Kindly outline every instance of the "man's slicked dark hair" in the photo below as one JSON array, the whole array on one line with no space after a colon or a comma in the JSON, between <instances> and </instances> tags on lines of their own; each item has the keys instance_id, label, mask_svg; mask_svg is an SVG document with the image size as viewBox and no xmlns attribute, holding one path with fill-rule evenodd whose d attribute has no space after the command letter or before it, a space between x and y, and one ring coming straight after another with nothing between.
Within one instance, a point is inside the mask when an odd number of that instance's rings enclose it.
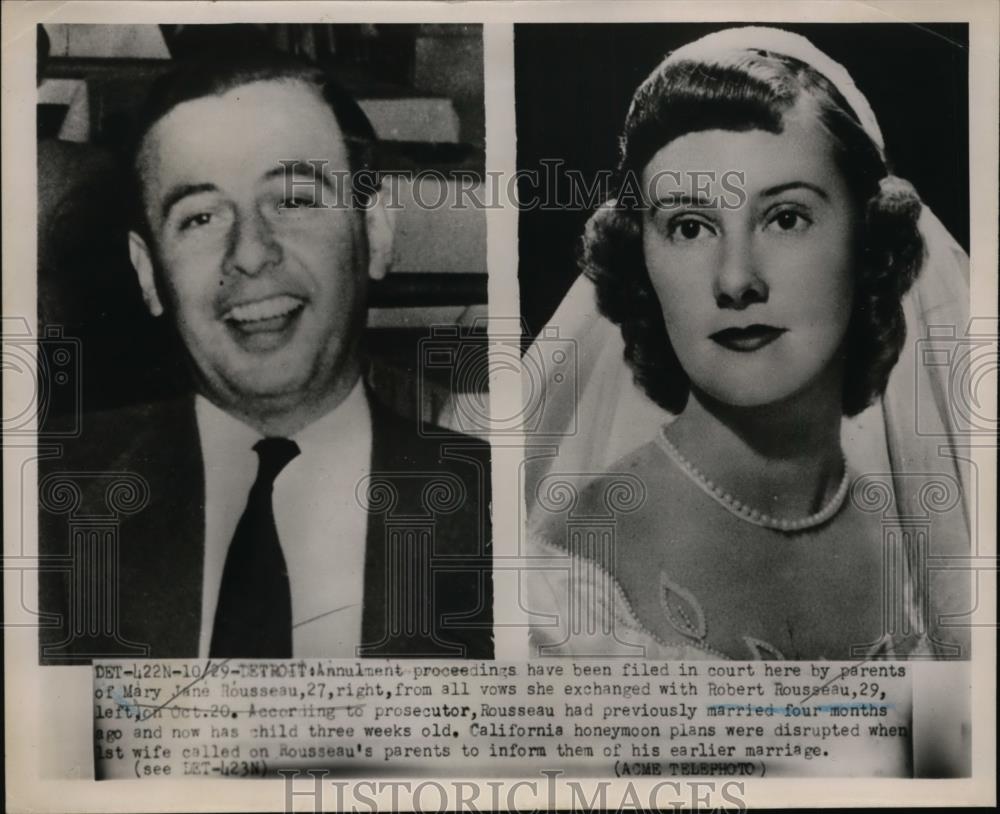
<instances>
[{"instance_id":1,"label":"man's slicked dark hair","mask_svg":"<svg viewBox=\"0 0 1000 814\"><path fill-rule=\"evenodd\" d=\"M331 110L339 127L347 149L350 174L354 180L362 174L372 173L373 179L377 137L371 122L352 95L337 82L330 71L298 57L279 51L266 51L239 54L227 53L183 60L154 82L144 103L140 109L129 141L127 158L133 179L133 194L136 205L136 226L145 237L149 235L143 204L141 171L139 165L140 153L147 135L158 122L180 104L203 98L223 95L235 88L261 81L279 81L300 82L315 87ZM378 185L369 179L364 186L370 191Z\"/></svg>"}]
</instances>

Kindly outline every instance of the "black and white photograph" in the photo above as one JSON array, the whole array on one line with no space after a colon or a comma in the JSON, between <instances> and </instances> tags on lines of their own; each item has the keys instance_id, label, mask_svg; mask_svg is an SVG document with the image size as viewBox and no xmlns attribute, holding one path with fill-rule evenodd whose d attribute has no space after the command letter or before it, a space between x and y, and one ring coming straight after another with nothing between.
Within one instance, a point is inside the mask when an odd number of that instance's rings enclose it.
<instances>
[{"instance_id":1,"label":"black and white photograph","mask_svg":"<svg viewBox=\"0 0 1000 814\"><path fill-rule=\"evenodd\" d=\"M3 26L2 156L5 810L20 813L127 811L623 811L996 806L996 493L1000 132L1000 10L994 0L726 0L719 2L240 0L0 2Z\"/></svg>"},{"instance_id":2,"label":"black and white photograph","mask_svg":"<svg viewBox=\"0 0 1000 814\"><path fill-rule=\"evenodd\" d=\"M330 656L487 658L492 657L489 444L438 426L453 383L419 355L485 351L476 324L486 314L484 215L434 201L453 194L456 173L482 177L484 139L481 26L232 24L228 25L38 25L39 331L73 358L41 415L40 439L59 445L39 468L40 552L43 564L40 593L42 663L80 663L96 657L276 658Z\"/></svg>"},{"instance_id":3,"label":"black and white photograph","mask_svg":"<svg viewBox=\"0 0 1000 814\"><path fill-rule=\"evenodd\" d=\"M537 571L530 611L541 614L532 634L536 655L636 654L657 659L835 660L889 658L969 659L967 621L974 608L968 573L948 571L948 560L969 554L970 470L958 450L969 442L945 394L951 371L927 352L959 347L969 322L966 26L829 25L747 26L584 24L516 27L519 170L538 169L539 186L522 194L519 279L525 320L537 333L528 357L545 362L552 342L570 344L578 373L571 384L549 363L544 418L535 435L562 435L555 456L539 458L529 476L526 494L530 540L557 568Z\"/></svg>"}]
</instances>

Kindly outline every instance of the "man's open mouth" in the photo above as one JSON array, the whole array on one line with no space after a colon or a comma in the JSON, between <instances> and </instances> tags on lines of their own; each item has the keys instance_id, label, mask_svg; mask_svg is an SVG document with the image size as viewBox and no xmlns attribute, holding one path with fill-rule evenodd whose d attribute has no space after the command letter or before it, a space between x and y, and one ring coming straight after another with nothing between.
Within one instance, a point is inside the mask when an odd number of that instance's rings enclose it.
<instances>
[{"instance_id":1,"label":"man's open mouth","mask_svg":"<svg viewBox=\"0 0 1000 814\"><path fill-rule=\"evenodd\" d=\"M295 296L282 294L233 306L223 313L222 318L230 326L243 333L263 333L283 330L288 327L305 305L305 301Z\"/></svg>"},{"instance_id":2,"label":"man's open mouth","mask_svg":"<svg viewBox=\"0 0 1000 814\"><path fill-rule=\"evenodd\" d=\"M294 295L281 294L241 303L231 307L222 314L222 319L231 338L248 353L267 353L282 347L293 337L307 301Z\"/></svg>"}]
</instances>

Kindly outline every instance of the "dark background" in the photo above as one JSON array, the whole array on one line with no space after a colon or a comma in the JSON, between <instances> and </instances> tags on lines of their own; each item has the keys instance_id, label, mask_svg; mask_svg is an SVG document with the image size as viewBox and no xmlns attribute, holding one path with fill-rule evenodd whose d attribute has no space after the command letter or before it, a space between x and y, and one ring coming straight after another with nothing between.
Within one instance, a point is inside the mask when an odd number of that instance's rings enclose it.
<instances>
[{"instance_id":1,"label":"dark background","mask_svg":"<svg viewBox=\"0 0 1000 814\"><path fill-rule=\"evenodd\" d=\"M969 250L968 60L968 26L964 24L779 24L774 25L802 35L846 68L875 111L895 173L910 181L959 243ZM597 171L614 169L617 159L617 141L633 91L668 52L715 30L748 23L719 24L524 24L515 26L515 79L518 170L542 170L541 159L563 159L566 169L578 169L587 183ZM519 272L521 311L532 337L545 324L577 275L575 250L589 211L530 211L523 209L519 221Z\"/></svg>"}]
</instances>

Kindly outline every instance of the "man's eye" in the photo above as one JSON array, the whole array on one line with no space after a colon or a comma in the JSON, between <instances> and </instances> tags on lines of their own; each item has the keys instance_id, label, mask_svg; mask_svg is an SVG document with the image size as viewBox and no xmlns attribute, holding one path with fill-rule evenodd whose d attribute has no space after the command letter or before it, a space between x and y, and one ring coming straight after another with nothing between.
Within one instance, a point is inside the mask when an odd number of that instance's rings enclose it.
<instances>
[{"instance_id":1,"label":"man's eye","mask_svg":"<svg viewBox=\"0 0 1000 814\"><path fill-rule=\"evenodd\" d=\"M279 201L278 206L279 210L286 209L296 209L313 208L317 205L312 198L296 197L291 198L284 198Z\"/></svg>"},{"instance_id":2,"label":"man's eye","mask_svg":"<svg viewBox=\"0 0 1000 814\"><path fill-rule=\"evenodd\" d=\"M706 223L700 220L690 219L683 219L672 223L668 231L670 238L682 242L687 242L702 239L714 234L714 230Z\"/></svg>"},{"instance_id":3,"label":"man's eye","mask_svg":"<svg viewBox=\"0 0 1000 814\"><path fill-rule=\"evenodd\" d=\"M211 221L212 215L206 212L202 212L184 218L181 222L179 228L182 231L187 230L193 227L199 227L208 225Z\"/></svg>"}]
</instances>

